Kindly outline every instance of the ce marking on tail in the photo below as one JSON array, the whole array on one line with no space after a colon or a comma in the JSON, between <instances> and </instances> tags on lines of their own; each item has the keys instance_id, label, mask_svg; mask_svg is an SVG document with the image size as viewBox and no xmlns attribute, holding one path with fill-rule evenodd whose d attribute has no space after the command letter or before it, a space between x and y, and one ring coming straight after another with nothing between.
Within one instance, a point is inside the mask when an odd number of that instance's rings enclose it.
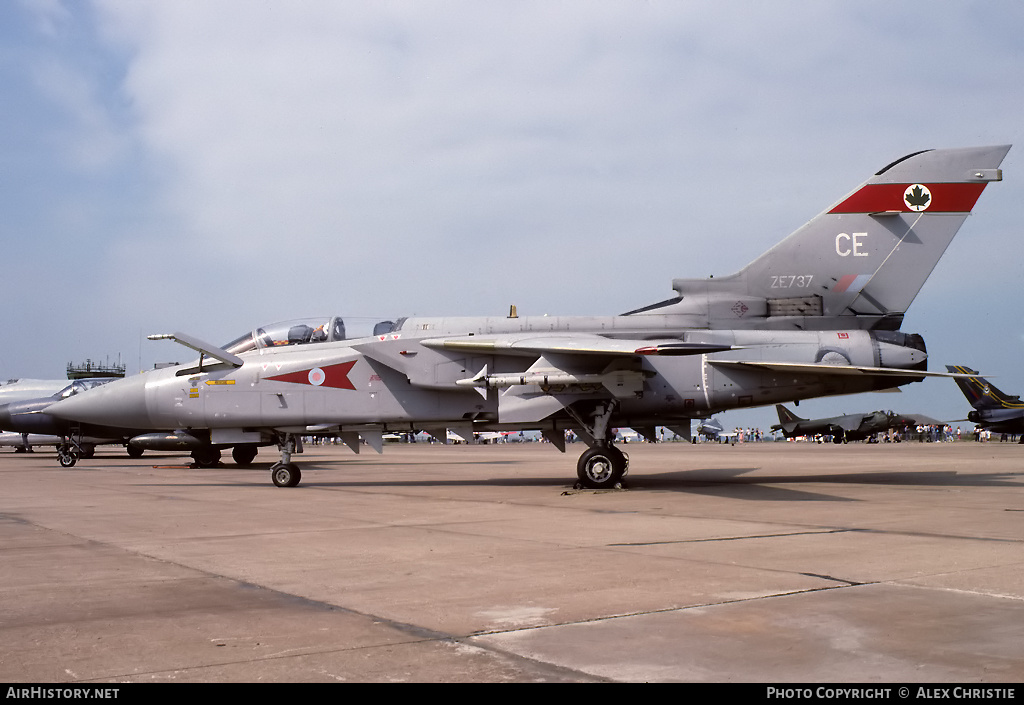
<instances>
[{"instance_id":1,"label":"ce marking on tail","mask_svg":"<svg viewBox=\"0 0 1024 705\"><path fill-rule=\"evenodd\" d=\"M851 234L843 233L837 234L835 242L837 255L844 257L852 255L856 257L865 256L869 256L868 252L861 250L865 245L864 241L869 233L864 232Z\"/></svg>"}]
</instances>

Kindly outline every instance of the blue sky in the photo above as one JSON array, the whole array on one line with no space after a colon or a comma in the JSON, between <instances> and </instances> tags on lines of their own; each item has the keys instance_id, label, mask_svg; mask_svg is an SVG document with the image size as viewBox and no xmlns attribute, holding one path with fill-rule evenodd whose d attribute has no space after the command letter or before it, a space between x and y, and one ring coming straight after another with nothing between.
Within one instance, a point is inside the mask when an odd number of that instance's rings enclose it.
<instances>
[{"instance_id":1,"label":"blue sky","mask_svg":"<svg viewBox=\"0 0 1024 705\"><path fill-rule=\"evenodd\" d=\"M902 329L924 334L935 370L950 362L978 367L1006 390L1024 393L1024 295L1018 212L1024 196L1024 39L1024 6L1017 2L611 2L593 1L401 2L104 1L10 0L0 4L0 197L5 299L0 377L62 377L66 363L120 357L132 371L183 355L173 344L143 341L146 334L179 330L222 343L259 324L307 315L389 318L405 315L504 315L513 302L521 314L615 314L670 297L672 278L732 273L899 156L926 148L1016 143L1003 165L1006 181L990 187L909 311ZM826 415L883 408L961 419L967 408L953 382L929 380L896 393L801 403L800 415ZM768 426L775 418L771 409L723 415L725 426Z\"/></svg>"}]
</instances>

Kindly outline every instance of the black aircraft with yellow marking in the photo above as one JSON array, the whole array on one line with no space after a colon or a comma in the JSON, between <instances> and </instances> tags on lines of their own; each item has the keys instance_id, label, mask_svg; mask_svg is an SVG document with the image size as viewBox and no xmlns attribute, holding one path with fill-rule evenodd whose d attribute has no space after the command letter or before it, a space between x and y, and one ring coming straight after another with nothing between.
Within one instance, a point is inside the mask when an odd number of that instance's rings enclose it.
<instances>
[{"instance_id":1,"label":"black aircraft with yellow marking","mask_svg":"<svg viewBox=\"0 0 1024 705\"><path fill-rule=\"evenodd\" d=\"M968 414L968 420L986 430L998 433L1021 434L1020 443L1024 443L1024 405L1019 396L1004 393L984 378L979 376L977 371L965 366L946 365L948 372L969 376L956 377L956 382L974 409Z\"/></svg>"},{"instance_id":2,"label":"black aircraft with yellow marking","mask_svg":"<svg viewBox=\"0 0 1024 705\"><path fill-rule=\"evenodd\" d=\"M629 427L650 438L661 425L688 437L692 420L730 410L825 396L889 389L944 373L928 373L926 349L921 336L900 331L905 312L987 185L1002 178L999 167L1010 146L920 151L893 162L737 273L726 277L673 280L675 297L616 316L414 317L381 323L371 336L348 336L339 317L293 326L276 337L255 331L223 349L179 333L165 335L198 351L199 361L121 380L47 408L47 413L84 422L150 430L154 441L170 433L210 452L240 444L277 443L282 457L270 469L275 484L294 487L301 475L291 456L301 450L300 437L312 431L336 434L357 452L361 441L380 451L384 434L426 430L443 442L450 430L467 439L479 432L538 430L562 452L569 429L589 445L576 465L581 485L598 488L615 487L627 469L626 455L613 445L615 427Z\"/></svg>"}]
</instances>

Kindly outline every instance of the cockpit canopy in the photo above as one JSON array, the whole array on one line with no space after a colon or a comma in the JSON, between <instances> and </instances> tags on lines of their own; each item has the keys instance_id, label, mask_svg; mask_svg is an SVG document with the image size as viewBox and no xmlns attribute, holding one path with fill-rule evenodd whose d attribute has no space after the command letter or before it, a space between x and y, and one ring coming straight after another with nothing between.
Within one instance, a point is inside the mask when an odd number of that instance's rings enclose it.
<instances>
[{"instance_id":1,"label":"cockpit canopy","mask_svg":"<svg viewBox=\"0 0 1024 705\"><path fill-rule=\"evenodd\" d=\"M112 381L118 378L107 377L109 378L89 378L76 380L54 395L54 397L62 400L96 387Z\"/></svg>"},{"instance_id":2,"label":"cockpit canopy","mask_svg":"<svg viewBox=\"0 0 1024 705\"><path fill-rule=\"evenodd\" d=\"M249 351L286 346L338 341L371 335L382 335L392 331L396 327L393 321L381 321L373 325L372 331L354 331L357 335L346 335L346 326L343 318L335 316L285 321L260 327L234 340L222 348L228 352L236 355ZM360 319L361 327L366 327Z\"/></svg>"}]
</instances>

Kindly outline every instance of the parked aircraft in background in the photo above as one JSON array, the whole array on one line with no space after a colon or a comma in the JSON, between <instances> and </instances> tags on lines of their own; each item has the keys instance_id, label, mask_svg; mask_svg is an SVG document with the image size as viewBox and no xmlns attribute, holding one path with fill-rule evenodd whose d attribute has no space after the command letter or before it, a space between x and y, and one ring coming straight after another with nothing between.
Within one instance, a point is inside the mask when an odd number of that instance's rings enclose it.
<instances>
[{"instance_id":1,"label":"parked aircraft in background","mask_svg":"<svg viewBox=\"0 0 1024 705\"><path fill-rule=\"evenodd\" d=\"M697 434L703 436L709 440L720 440L724 438L737 435L735 432L727 433L720 422L714 418L701 420L696 427Z\"/></svg>"},{"instance_id":2,"label":"parked aircraft in background","mask_svg":"<svg viewBox=\"0 0 1024 705\"><path fill-rule=\"evenodd\" d=\"M983 429L997 433L1021 434L1020 443L1024 443L1024 405L1019 396L1006 394L982 377L972 376L956 378L956 382L973 408L966 418ZM977 371L964 366L947 366L947 371L969 375L978 375Z\"/></svg>"},{"instance_id":3,"label":"parked aircraft in background","mask_svg":"<svg viewBox=\"0 0 1024 705\"><path fill-rule=\"evenodd\" d=\"M772 426L772 430L781 430L786 438L820 435L830 437L835 444L858 440L865 440L891 429L898 429L908 427L940 425L942 422L923 415L903 415L888 411L878 411L816 419L803 419L781 405L776 405L780 423Z\"/></svg>"},{"instance_id":4,"label":"parked aircraft in background","mask_svg":"<svg viewBox=\"0 0 1024 705\"><path fill-rule=\"evenodd\" d=\"M68 421L48 415L44 410L59 400L66 399L111 382L115 378L95 378L72 381L64 380L64 387L55 394L38 398L20 400L0 405L0 430L15 433L23 437L21 445L12 441L12 445L27 449L34 445L56 445L60 464L65 467L73 466L79 457L91 457L96 445L117 443L126 444L135 433L130 430L105 427ZM59 439L56 444L50 442L54 438ZM141 455L141 449L136 454Z\"/></svg>"},{"instance_id":5,"label":"parked aircraft in background","mask_svg":"<svg viewBox=\"0 0 1024 705\"><path fill-rule=\"evenodd\" d=\"M639 443L645 440L643 436L632 428L620 428L618 429L614 429L614 441L624 443L622 444L635 443Z\"/></svg>"},{"instance_id":6,"label":"parked aircraft in background","mask_svg":"<svg viewBox=\"0 0 1024 705\"><path fill-rule=\"evenodd\" d=\"M221 348L180 333L152 337L175 340L199 352L198 361L127 378L47 407L47 413L80 422L150 430L150 438L173 434L205 454L236 444L277 443L281 455L270 471L277 486L298 485L301 473L292 459L308 426L330 427L353 449L362 440L380 452L384 433L426 430L439 439L478 431L537 430L563 451L568 428L589 445L576 464L581 485L597 488L615 487L626 470L626 457L614 446L612 428L629 427L650 438L659 424L689 438L691 420L729 410L818 397L890 389L942 373L929 372L922 336L899 331L905 312L988 183L1002 179L999 166L1010 146L923 151L895 161L733 276L674 280L675 297L617 316L557 317L414 317L382 322L370 337L348 338L341 317L331 317L252 332ZM601 285L615 279L612 267Z\"/></svg>"},{"instance_id":7,"label":"parked aircraft in background","mask_svg":"<svg viewBox=\"0 0 1024 705\"><path fill-rule=\"evenodd\" d=\"M52 435L34 434L10 432L0 432L0 447L14 447L16 452L31 452L35 446L59 446L64 442L61 437Z\"/></svg>"},{"instance_id":8,"label":"parked aircraft in background","mask_svg":"<svg viewBox=\"0 0 1024 705\"><path fill-rule=\"evenodd\" d=\"M0 383L0 404L4 404L49 396L60 391L69 384L69 380L65 379L55 380L29 379L12 379L5 382Z\"/></svg>"}]
</instances>

